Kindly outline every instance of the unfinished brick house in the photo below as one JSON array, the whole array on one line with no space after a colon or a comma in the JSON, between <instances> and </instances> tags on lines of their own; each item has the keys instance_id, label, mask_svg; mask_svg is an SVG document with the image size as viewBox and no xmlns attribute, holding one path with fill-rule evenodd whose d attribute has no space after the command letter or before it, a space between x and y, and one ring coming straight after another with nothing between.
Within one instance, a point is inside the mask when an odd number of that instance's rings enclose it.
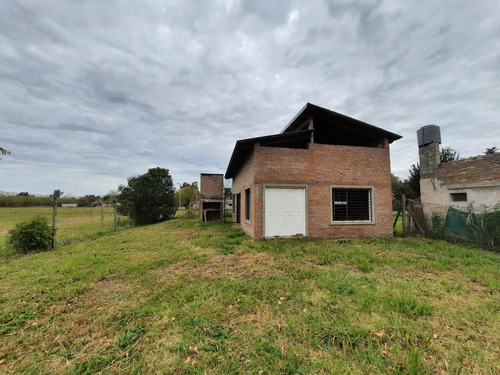
<instances>
[{"instance_id":1,"label":"unfinished brick house","mask_svg":"<svg viewBox=\"0 0 500 375\"><path fill-rule=\"evenodd\" d=\"M491 208L500 203L500 154L483 155L440 164L440 154L439 145L441 141L440 127L433 125L428 125L419 129L417 133L421 171L420 177L421 197L425 214L430 215L434 213L445 213L449 207L465 210L472 209L478 211Z\"/></svg>"},{"instance_id":2,"label":"unfinished brick house","mask_svg":"<svg viewBox=\"0 0 500 375\"><path fill-rule=\"evenodd\" d=\"M302 236L316 238L388 237L393 235L392 220L392 200L389 145L401 136L369 124L312 104L308 103L279 134L237 141L225 175L227 179L232 178L232 190L234 195L233 220L241 225L242 229L255 239Z\"/></svg>"},{"instance_id":3,"label":"unfinished brick house","mask_svg":"<svg viewBox=\"0 0 500 375\"><path fill-rule=\"evenodd\" d=\"M200 220L205 222L212 221L222 221L224 217L223 183L223 174L218 174L200 173L200 203L199 207L200 213Z\"/></svg>"}]
</instances>

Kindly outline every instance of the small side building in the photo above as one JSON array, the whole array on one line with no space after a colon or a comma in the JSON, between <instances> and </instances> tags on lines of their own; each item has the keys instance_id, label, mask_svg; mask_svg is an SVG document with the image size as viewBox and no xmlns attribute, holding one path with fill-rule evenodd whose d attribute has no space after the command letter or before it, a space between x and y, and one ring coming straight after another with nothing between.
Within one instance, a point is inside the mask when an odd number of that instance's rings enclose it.
<instances>
[{"instance_id":1,"label":"small side building","mask_svg":"<svg viewBox=\"0 0 500 375\"><path fill-rule=\"evenodd\" d=\"M200 176L200 203L199 207L200 211L200 220L205 222L212 221L223 221L224 215L224 206L223 183L223 174L212 174L202 173Z\"/></svg>"},{"instance_id":2,"label":"small side building","mask_svg":"<svg viewBox=\"0 0 500 375\"><path fill-rule=\"evenodd\" d=\"M389 145L401 136L358 120L312 104L308 103L279 134L237 141L225 175L227 179L232 178L233 206L233 221L239 223L244 231L255 239L284 237L341 238L368 237L387 237L393 235L392 199Z\"/></svg>"},{"instance_id":3,"label":"small side building","mask_svg":"<svg viewBox=\"0 0 500 375\"><path fill-rule=\"evenodd\" d=\"M420 179L421 199L426 216L436 213L445 213L449 206L465 211L470 209L482 211L492 208L500 203L500 154L482 155L440 164L440 151L439 146L441 142L440 128L435 125L428 125L419 129L417 133L421 174Z\"/></svg>"}]
</instances>

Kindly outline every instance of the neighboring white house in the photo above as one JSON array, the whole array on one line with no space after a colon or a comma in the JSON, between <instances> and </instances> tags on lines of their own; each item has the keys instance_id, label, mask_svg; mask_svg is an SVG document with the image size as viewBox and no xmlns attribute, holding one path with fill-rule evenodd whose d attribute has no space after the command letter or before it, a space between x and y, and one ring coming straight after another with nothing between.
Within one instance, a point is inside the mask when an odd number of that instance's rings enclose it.
<instances>
[{"instance_id":1,"label":"neighboring white house","mask_svg":"<svg viewBox=\"0 0 500 375\"><path fill-rule=\"evenodd\" d=\"M449 206L466 211L472 209L477 212L491 209L500 204L500 154L483 155L444 163L440 163L440 156L439 145L441 141L439 126L429 125L422 128L417 132L419 145L421 201L426 215L433 212L445 211Z\"/></svg>"},{"instance_id":2,"label":"neighboring white house","mask_svg":"<svg viewBox=\"0 0 500 375\"><path fill-rule=\"evenodd\" d=\"M62 202L61 207L77 207L77 203L63 203Z\"/></svg>"}]
</instances>

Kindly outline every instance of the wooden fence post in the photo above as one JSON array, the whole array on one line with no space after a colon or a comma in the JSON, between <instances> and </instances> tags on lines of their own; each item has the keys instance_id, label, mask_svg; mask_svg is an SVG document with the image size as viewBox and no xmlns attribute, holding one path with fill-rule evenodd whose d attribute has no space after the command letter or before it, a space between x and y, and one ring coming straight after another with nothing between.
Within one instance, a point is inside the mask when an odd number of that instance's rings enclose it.
<instances>
[{"instance_id":1,"label":"wooden fence post","mask_svg":"<svg viewBox=\"0 0 500 375\"><path fill-rule=\"evenodd\" d=\"M52 230L53 234L52 241L52 248L56 247L55 246L55 240L56 224L57 206L57 199L54 199L53 205Z\"/></svg>"},{"instance_id":2,"label":"wooden fence post","mask_svg":"<svg viewBox=\"0 0 500 375\"><path fill-rule=\"evenodd\" d=\"M117 222L117 202L115 202L114 205L114 215L113 230L115 230L116 232Z\"/></svg>"},{"instance_id":3,"label":"wooden fence post","mask_svg":"<svg viewBox=\"0 0 500 375\"><path fill-rule=\"evenodd\" d=\"M402 194L401 199L401 204L402 218L403 236L406 236L407 234L406 212L406 199L405 194Z\"/></svg>"}]
</instances>

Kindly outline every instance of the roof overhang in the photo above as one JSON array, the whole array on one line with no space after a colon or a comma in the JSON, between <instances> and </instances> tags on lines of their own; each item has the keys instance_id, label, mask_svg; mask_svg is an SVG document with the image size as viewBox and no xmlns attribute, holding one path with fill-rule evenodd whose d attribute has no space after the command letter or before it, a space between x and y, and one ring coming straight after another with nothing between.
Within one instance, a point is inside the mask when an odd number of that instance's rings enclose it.
<instances>
[{"instance_id":1,"label":"roof overhang","mask_svg":"<svg viewBox=\"0 0 500 375\"><path fill-rule=\"evenodd\" d=\"M227 179L233 178L242 165L246 160L253 150L256 143L262 146L285 147L290 147L292 148L297 147L297 144L306 143L310 141L312 130L307 129L305 130L295 131L279 134L253 138L245 139L237 141L224 177Z\"/></svg>"}]
</instances>

